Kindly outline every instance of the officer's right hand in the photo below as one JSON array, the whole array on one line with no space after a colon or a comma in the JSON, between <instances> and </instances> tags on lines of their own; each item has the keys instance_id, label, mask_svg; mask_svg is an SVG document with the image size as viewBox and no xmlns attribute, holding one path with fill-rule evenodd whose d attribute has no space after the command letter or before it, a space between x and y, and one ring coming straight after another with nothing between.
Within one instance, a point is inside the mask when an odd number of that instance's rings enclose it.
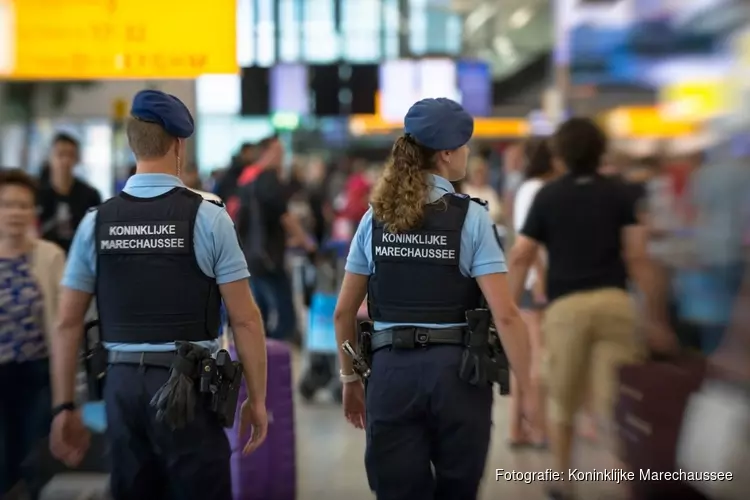
<instances>
[{"instance_id":1,"label":"officer's right hand","mask_svg":"<svg viewBox=\"0 0 750 500\"><path fill-rule=\"evenodd\" d=\"M52 423L50 439L50 450L53 456L69 467L75 467L80 464L87 452L90 444L90 432L85 426L82 419L80 411L63 411L55 417Z\"/></svg>"},{"instance_id":2,"label":"officer's right hand","mask_svg":"<svg viewBox=\"0 0 750 500\"><path fill-rule=\"evenodd\" d=\"M250 400L245 400L242 405L240 415L240 437L247 436L248 431L252 432L249 440L243 450L243 455L249 455L259 448L266 438L268 430L268 417L265 404L251 403Z\"/></svg>"},{"instance_id":3,"label":"officer's right hand","mask_svg":"<svg viewBox=\"0 0 750 500\"><path fill-rule=\"evenodd\" d=\"M354 382L344 383L342 388L343 394L342 400L346 419L355 427L359 429L364 429L365 425L365 400L364 385L360 380Z\"/></svg>"}]
</instances>

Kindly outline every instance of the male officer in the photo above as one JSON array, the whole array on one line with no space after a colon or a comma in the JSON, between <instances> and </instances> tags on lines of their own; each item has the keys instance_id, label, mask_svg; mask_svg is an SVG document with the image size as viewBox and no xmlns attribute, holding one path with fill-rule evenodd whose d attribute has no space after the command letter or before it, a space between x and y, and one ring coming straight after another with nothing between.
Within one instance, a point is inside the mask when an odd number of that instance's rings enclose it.
<instances>
[{"instance_id":1,"label":"male officer","mask_svg":"<svg viewBox=\"0 0 750 500\"><path fill-rule=\"evenodd\" d=\"M464 178L474 121L460 105L447 99L425 99L414 104L405 118L405 134L394 143L392 157L374 190L371 209L363 217L352 243L334 318L337 341L355 344L354 331L357 310L367 294L369 312L374 322L371 375L367 381L366 416L363 386L352 370L352 359L340 355L344 411L348 420L357 427L367 426L366 466L369 483L379 500L470 500L476 498L484 468L491 435L492 387L487 383L472 385L458 377L467 336L466 311L479 307L484 293L521 387L529 387L528 334L508 288L505 259L485 205L455 193L451 182Z\"/></svg>"},{"instance_id":2,"label":"male officer","mask_svg":"<svg viewBox=\"0 0 750 500\"><path fill-rule=\"evenodd\" d=\"M135 95L126 134L137 161L137 173L129 179L122 193L86 215L76 233L63 279L58 329L53 339L53 416L50 447L54 455L71 466L79 463L87 449L88 437L74 404L74 385L84 317L92 297L96 293L103 342L109 351L110 368L104 389L112 463L111 490L114 499L154 498L199 499L231 499L230 450L224 431L210 412L197 403L193 421L176 431L157 419L150 400L169 378L169 366L175 358L175 341L188 341L215 349L222 298L228 311L249 394L242 407L241 423L252 426L253 437L244 450L248 453L261 444L267 431L265 338L261 317L248 286L249 273L231 221L222 205L210 202L185 187L178 178L185 156L185 143L194 131L193 119L184 104L175 97L152 89Z\"/></svg>"}]
</instances>

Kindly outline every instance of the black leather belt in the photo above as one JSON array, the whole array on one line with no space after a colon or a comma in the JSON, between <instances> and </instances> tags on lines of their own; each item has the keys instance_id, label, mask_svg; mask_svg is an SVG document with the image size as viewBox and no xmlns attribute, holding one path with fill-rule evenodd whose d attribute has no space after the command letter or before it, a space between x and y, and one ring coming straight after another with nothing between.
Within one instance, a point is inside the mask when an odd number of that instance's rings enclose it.
<instances>
[{"instance_id":1,"label":"black leather belt","mask_svg":"<svg viewBox=\"0 0 750 500\"><path fill-rule=\"evenodd\" d=\"M441 329L435 328L411 327L400 327L374 332L373 331L371 342L372 352L385 347L391 347L395 349L411 349L419 347L425 347L429 345L465 345L466 339L467 329L462 327L454 327Z\"/></svg>"},{"instance_id":2,"label":"black leather belt","mask_svg":"<svg viewBox=\"0 0 750 500\"><path fill-rule=\"evenodd\" d=\"M156 367L170 368L174 362L176 351L162 352L134 352L108 351L108 364L125 364Z\"/></svg>"}]
</instances>

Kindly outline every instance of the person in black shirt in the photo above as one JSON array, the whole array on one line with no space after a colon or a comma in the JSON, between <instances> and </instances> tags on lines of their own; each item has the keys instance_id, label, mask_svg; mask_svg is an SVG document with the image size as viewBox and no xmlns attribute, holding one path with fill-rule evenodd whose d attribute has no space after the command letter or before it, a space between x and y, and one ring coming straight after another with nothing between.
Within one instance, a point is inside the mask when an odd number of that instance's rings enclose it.
<instances>
[{"instance_id":1,"label":"person in black shirt","mask_svg":"<svg viewBox=\"0 0 750 500\"><path fill-rule=\"evenodd\" d=\"M275 137L262 142L264 152L256 164L246 167L237 180L240 205L237 213L236 224L251 275L251 285L265 319L267 336L279 340L294 340L296 332L296 317L290 280L285 267L287 240L291 240L310 253L317 247L304 231L298 219L288 211L288 198L280 174L283 157L283 146Z\"/></svg>"},{"instance_id":2,"label":"person in black shirt","mask_svg":"<svg viewBox=\"0 0 750 500\"><path fill-rule=\"evenodd\" d=\"M629 271L645 295L650 315L653 345L660 350L671 349L673 336L667 325L665 307L656 299L659 295L646 251L646 229L637 223L633 195L620 180L606 178L597 173L607 143L605 135L590 119L574 118L561 125L552 140L554 160L563 164L568 173L544 186L537 195L512 251L510 276L513 294L520 299L528 271L542 245L546 247L548 257L547 292L549 303L542 326L548 363L544 370L550 403L549 408L551 446L558 471L570 470L575 418L583 403L590 380L594 383L595 405L598 415L611 418L617 391L617 370L620 365L643 359L643 353L636 336L636 311L634 302L627 291ZM554 483L559 490L550 491L550 499L569 498L571 483Z\"/></svg>"},{"instance_id":3,"label":"person in black shirt","mask_svg":"<svg viewBox=\"0 0 750 500\"><path fill-rule=\"evenodd\" d=\"M47 169L41 175L42 180L38 201L40 232L42 238L60 245L67 253L76 230L80 222L89 209L101 204L101 197L97 190L86 183L74 177L73 170L80 158L80 146L78 141L68 134L60 133L53 140Z\"/></svg>"}]
</instances>

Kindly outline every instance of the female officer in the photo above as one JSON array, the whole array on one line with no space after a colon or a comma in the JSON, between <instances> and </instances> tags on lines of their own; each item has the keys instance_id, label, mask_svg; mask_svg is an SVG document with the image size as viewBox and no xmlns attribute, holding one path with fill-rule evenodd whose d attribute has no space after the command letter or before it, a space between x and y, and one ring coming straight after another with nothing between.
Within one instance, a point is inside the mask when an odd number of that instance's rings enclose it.
<instances>
[{"instance_id":1,"label":"female officer","mask_svg":"<svg viewBox=\"0 0 750 500\"><path fill-rule=\"evenodd\" d=\"M366 405L363 385L353 373L350 358L340 356L345 417L358 428L366 427L367 443L365 462L370 486L380 500L433 499L470 500L476 498L489 447L491 428L492 386L473 386L457 377L466 333L465 311L479 307L482 293L486 298L521 387L529 387L529 357L527 331L509 291L504 257L485 203L455 193L451 182L464 178L469 150L467 144L473 132L473 118L457 103L444 98L422 100L413 105L405 118L405 134L394 143L391 159L373 192L372 206L361 221L351 246L334 319L338 342L355 342L355 314L367 294L369 313L374 322L372 372L367 384Z\"/></svg>"}]
</instances>

